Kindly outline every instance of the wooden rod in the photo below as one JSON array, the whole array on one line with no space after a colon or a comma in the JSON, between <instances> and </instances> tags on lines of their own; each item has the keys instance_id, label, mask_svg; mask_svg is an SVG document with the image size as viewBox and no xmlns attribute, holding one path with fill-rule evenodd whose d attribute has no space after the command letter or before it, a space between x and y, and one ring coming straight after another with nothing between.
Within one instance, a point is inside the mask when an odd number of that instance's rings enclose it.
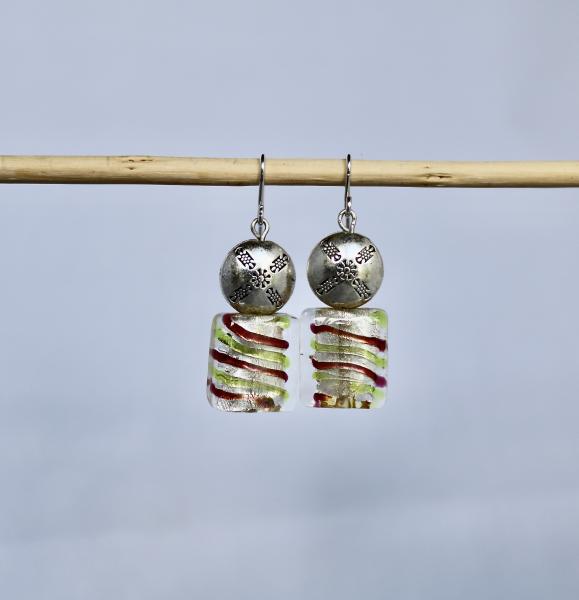
<instances>
[{"instance_id":1,"label":"wooden rod","mask_svg":"<svg viewBox=\"0 0 579 600\"><path fill-rule=\"evenodd\" d=\"M203 158L137 156L0 156L0 183L109 184L218 185L257 185L259 178L259 159ZM579 187L579 161L515 161L509 162L419 161L397 161L353 160L351 182L355 186L472 187ZM339 186L345 182L345 160L325 159L273 159L267 159L265 182L270 185Z\"/></svg>"}]
</instances>

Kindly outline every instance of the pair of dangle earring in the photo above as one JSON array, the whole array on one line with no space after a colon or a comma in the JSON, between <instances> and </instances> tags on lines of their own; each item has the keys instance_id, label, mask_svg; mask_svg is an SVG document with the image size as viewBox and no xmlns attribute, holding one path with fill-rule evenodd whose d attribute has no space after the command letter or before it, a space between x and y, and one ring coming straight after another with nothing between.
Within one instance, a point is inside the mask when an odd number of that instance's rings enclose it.
<instances>
[{"instance_id":1,"label":"pair of dangle earring","mask_svg":"<svg viewBox=\"0 0 579 600\"><path fill-rule=\"evenodd\" d=\"M299 348L295 316L276 312L290 299L295 283L295 268L289 255L279 244L264 240L270 228L264 216L264 182L265 160L262 154L260 164L260 180L257 217L250 223L254 238L237 244L227 255L220 271L221 288L225 297L237 313L222 313L215 316L212 322L207 391L210 404L220 410L243 412L274 412L293 409L298 392L298 364ZM371 299L379 289L383 276L382 258L375 245L366 237L355 233L356 215L352 209L350 189L351 162L348 154L347 163L345 205L337 217L341 231L326 237L313 249L308 262L308 279L315 296L332 308L311 308L302 312L302 368L305 404L313 407L334 408L376 408L383 404L385 397L387 358L387 315L382 309L358 308Z\"/></svg>"}]
</instances>

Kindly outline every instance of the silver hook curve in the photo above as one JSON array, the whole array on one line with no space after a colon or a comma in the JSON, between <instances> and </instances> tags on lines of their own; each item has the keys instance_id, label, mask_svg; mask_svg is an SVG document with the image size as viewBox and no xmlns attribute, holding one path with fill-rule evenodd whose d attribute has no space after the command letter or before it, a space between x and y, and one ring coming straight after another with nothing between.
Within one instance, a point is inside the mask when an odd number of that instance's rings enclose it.
<instances>
[{"instance_id":1,"label":"silver hook curve","mask_svg":"<svg viewBox=\"0 0 579 600\"><path fill-rule=\"evenodd\" d=\"M251 226L251 230L254 236L260 241L264 241L269 231L269 222L264 217L264 192L265 182L264 184L265 176L265 156L263 153L260 158L260 176L259 183L258 204L257 217L253 219Z\"/></svg>"}]
</instances>

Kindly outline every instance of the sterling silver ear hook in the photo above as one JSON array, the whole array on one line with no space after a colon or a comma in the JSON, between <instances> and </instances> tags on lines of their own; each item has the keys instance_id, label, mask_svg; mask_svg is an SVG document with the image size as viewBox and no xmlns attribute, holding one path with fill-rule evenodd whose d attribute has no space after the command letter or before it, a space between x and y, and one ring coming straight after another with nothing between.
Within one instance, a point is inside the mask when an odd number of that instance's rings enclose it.
<instances>
[{"instance_id":1,"label":"sterling silver ear hook","mask_svg":"<svg viewBox=\"0 0 579 600\"><path fill-rule=\"evenodd\" d=\"M344 208L338 213L338 223L343 232L348 233L354 233L357 219L356 213L352 210L351 183L351 156L349 153L346 158L346 181L345 185Z\"/></svg>"},{"instance_id":2,"label":"sterling silver ear hook","mask_svg":"<svg viewBox=\"0 0 579 600\"><path fill-rule=\"evenodd\" d=\"M264 217L264 195L265 163L265 156L263 153L260 158L260 178L259 182L258 205L257 217L252 220L251 227L251 231L258 241L264 241L269 231L269 222Z\"/></svg>"}]
</instances>

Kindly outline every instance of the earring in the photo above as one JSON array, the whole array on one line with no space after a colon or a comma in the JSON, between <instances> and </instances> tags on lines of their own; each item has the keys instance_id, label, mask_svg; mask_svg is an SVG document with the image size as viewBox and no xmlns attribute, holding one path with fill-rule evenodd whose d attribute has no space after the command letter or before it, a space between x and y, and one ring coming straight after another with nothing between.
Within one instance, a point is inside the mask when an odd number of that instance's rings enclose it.
<instances>
[{"instance_id":1,"label":"earring","mask_svg":"<svg viewBox=\"0 0 579 600\"><path fill-rule=\"evenodd\" d=\"M313 382L307 391L307 404L314 407L335 408L378 408L385 402L387 358L387 313L381 309L358 308L367 302L377 293L383 278L383 260L375 244L368 238L355 232L357 218L352 206L350 189L351 159L348 153L346 161L345 205L338 215L338 221L341 231L327 236L314 247L308 261L307 274L310 287L319 299L332 308L311 308L303 312L301 317L303 369L305 380Z\"/></svg>"},{"instance_id":2,"label":"earring","mask_svg":"<svg viewBox=\"0 0 579 600\"><path fill-rule=\"evenodd\" d=\"M227 254L220 271L221 289L227 301L238 313L222 313L215 316L212 323L207 384L207 395L210 404L219 410L239 412L274 412L291 409L296 395L297 378L291 368L297 369L298 344L294 317L276 312L290 299L295 283L295 269L289 254L279 245L265 239L269 230L269 223L264 217L264 191L265 157L260 155L260 176L257 217L251 222L251 230L255 238L239 243Z\"/></svg>"}]
</instances>

